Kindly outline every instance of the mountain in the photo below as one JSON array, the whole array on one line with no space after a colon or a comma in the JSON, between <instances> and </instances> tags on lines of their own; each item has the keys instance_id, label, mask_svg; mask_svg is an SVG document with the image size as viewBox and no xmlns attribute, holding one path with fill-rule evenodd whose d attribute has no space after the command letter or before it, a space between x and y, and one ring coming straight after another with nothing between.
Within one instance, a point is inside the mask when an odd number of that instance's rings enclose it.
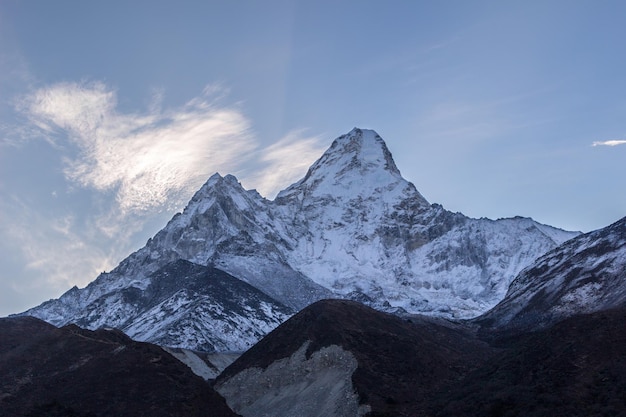
<instances>
[{"instance_id":1,"label":"mountain","mask_svg":"<svg viewBox=\"0 0 626 417\"><path fill-rule=\"evenodd\" d=\"M383 416L554 416L626 415L626 359L623 348L626 338L626 308L575 316L536 332L520 332L505 339L480 340L469 325L421 316L406 320L347 300L324 300L309 306L278 327L238 359L217 378L215 388L226 400L233 410L245 417L284 417L296 415L304 417Z\"/></svg>"},{"instance_id":2,"label":"mountain","mask_svg":"<svg viewBox=\"0 0 626 417\"><path fill-rule=\"evenodd\" d=\"M76 322L92 329L102 326L123 327L140 340L151 341L182 347L239 350L251 339L240 340L236 330L220 342L213 340L201 341L211 332L199 331L193 326L215 318L189 311L188 319L170 327L169 310L181 300L172 298L150 307L150 311L134 304L135 297L144 300L160 270L179 260L223 271L266 294L276 306L283 305L295 312L323 298L341 298L357 300L379 309L392 312L463 318L477 317L501 301L514 277L539 256L577 235L520 217L496 220L469 218L460 213L453 213L436 204L429 204L413 185L401 176L385 143L374 131L356 129L337 138L301 180L279 193L273 201L263 198L255 190L245 190L233 175L213 175L192 198L182 213L178 214L142 248L125 259L111 272L102 274L84 289L72 289L58 299L47 302L24 313L38 317L58 326ZM276 326L286 312L276 307L269 313L267 325L260 325L263 333ZM170 275L182 291L188 281L183 272ZM153 331L141 330L140 322L149 320L149 316L163 317L163 321L151 320ZM227 307L223 312L224 319L231 314ZM225 321L239 323L239 318Z\"/></svg>"},{"instance_id":3,"label":"mountain","mask_svg":"<svg viewBox=\"0 0 626 417\"><path fill-rule=\"evenodd\" d=\"M475 321L486 328L505 330L535 329L547 326L575 314L588 313L619 307L626 307L626 217L609 226L574 238L545 254L529 267L522 271L512 283L504 299L493 309Z\"/></svg>"},{"instance_id":4,"label":"mountain","mask_svg":"<svg viewBox=\"0 0 626 417\"><path fill-rule=\"evenodd\" d=\"M349 133L336 139L328 150L312 166L303 179L279 193L274 202L289 228L284 239L292 245L285 253L289 264L306 276L342 297L361 301L380 309L454 317L473 317L485 311L502 299L510 282L520 270L541 254L575 235L522 218L497 220L471 219L459 213L452 213L435 204L430 205L411 183L402 178L384 141L375 131L355 129Z\"/></svg>"},{"instance_id":5,"label":"mountain","mask_svg":"<svg viewBox=\"0 0 626 417\"><path fill-rule=\"evenodd\" d=\"M157 346L133 341L121 332L112 329L93 331L83 330L74 325L58 328L32 317L0 318L0 415L4 417L23 416L74 417L123 416L199 416L232 417L237 416L228 407L223 398L212 389L203 379L193 374L189 368Z\"/></svg>"},{"instance_id":6,"label":"mountain","mask_svg":"<svg viewBox=\"0 0 626 417\"><path fill-rule=\"evenodd\" d=\"M168 264L147 276L145 289L133 285L106 293L85 306L73 323L84 328L116 327L137 340L148 340L161 346L180 347L202 351L243 351L249 348L261 337L293 314L293 310L272 299L257 289L220 270L179 259ZM80 296L80 290L74 289L62 297L66 304L72 303L72 297ZM58 321L52 316L50 322ZM52 310L56 303L52 302Z\"/></svg>"}]
</instances>

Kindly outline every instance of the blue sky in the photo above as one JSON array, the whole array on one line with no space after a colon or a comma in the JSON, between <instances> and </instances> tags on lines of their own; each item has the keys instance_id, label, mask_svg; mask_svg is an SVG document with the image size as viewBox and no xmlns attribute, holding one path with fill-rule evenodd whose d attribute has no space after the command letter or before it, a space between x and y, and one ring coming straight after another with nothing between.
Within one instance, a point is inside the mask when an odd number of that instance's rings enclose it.
<instances>
[{"instance_id":1,"label":"blue sky","mask_svg":"<svg viewBox=\"0 0 626 417\"><path fill-rule=\"evenodd\" d=\"M104 2L3 0L0 4L0 272L0 316L26 309L61 294L75 284L81 287L143 245L214 172L235 174L246 188L256 188L268 198L300 178L334 138L357 126L374 129L385 139L401 171L429 201L470 216L496 218L523 215L564 229L590 231L607 225L626 215L626 24L626 2L620 1L313 1L110 1Z\"/></svg>"}]
</instances>

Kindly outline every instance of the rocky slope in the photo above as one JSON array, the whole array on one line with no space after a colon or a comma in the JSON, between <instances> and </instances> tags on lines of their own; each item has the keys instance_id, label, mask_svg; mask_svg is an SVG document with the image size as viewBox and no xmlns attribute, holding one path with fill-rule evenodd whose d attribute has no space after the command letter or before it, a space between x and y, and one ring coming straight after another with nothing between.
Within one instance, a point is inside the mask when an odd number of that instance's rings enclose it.
<instances>
[{"instance_id":1,"label":"rocky slope","mask_svg":"<svg viewBox=\"0 0 626 417\"><path fill-rule=\"evenodd\" d=\"M62 416L87 417L110 416L200 416L233 417L237 415L229 409L224 400L201 378L193 374L190 369L159 347L151 344L135 342L117 330L99 330L94 332L81 329L74 325L58 328L32 317L0 318L0 415L4 417L23 416Z\"/></svg>"},{"instance_id":2,"label":"rocky slope","mask_svg":"<svg viewBox=\"0 0 626 417\"><path fill-rule=\"evenodd\" d=\"M138 295L149 289L158 271L174 261L183 260L220 269L258 289L279 303L296 311L322 298L342 298L358 300L381 310L462 318L476 317L501 301L514 277L539 256L576 235L523 218L494 220L469 218L461 214L447 211L437 204L429 204L411 183L402 178L383 140L374 131L355 129L336 140L300 181L280 193L274 201L266 200L255 191L244 190L235 177L215 175L196 193L182 213L178 214L142 248L125 259L111 272L102 274L84 289L73 289L59 298L25 312L57 325L78 322L92 329L103 325L136 329L135 338L195 349L203 345L201 332L196 333L192 324L208 318L204 316L188 321L181 321L178 330L159 331L160 322L152 321L153 333L141 331L139 319L148 310L137 311L131 299L120 294L131 292ZM219 343L208 341L215 349L234 350L247 343L234 337ZM170 333L181 335L162 341L157 334ZM168 317L167 308L161 312L152 309L150 315ZM263 329L274 327L278 322L272 319ZM176 304L177 300L164 301L164 307ZM190 339L198 340L195 345L187 345ZM117 300L112 309L108 300ZM179 275L181 289L185 278Z\"/></svg>"},{"instance_id":3,"label":"rocky slope","mask_svg":"<svg viewBox=\"0 0 626 417\"><path fill-rule=\"evenodd\" d=\"M519 329L527 330L541 328L573 315L583 313L588 313L626 306L626 217L602 229L579 236L550 251L520 273L512 283L506 297L493 309L475 321L485 328L504 330Z\"/></svg>"}]
</instances>

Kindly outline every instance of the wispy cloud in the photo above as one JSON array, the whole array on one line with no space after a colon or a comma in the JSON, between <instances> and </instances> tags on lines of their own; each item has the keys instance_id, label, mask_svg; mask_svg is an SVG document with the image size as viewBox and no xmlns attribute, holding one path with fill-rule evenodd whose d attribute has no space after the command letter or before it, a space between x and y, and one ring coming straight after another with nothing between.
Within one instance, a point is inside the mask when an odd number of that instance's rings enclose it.
<instances>
[{"instance_id":1,"label":"wispy cloud","mask_svg":"<svg viewBox=\"0 0 626 417\"><path fill-rule=\"evenodd\" d=\"M71 192L53 193L58 204L53 214L4 191L0 204L0 215L10 219L0 225L0 236L20 251L29 279L15 284L21 292L32 290L43 294L43 300L75 285L82 286L94 279L100 271L112 268L154 232L148 227L158 227L174 210L178 210L211 174L217 171L238 175L246 187L257 188L263 195L273 196L282 188L304 176L309 165L322 154L324 146L319 137L300 130L294 131L264 149L253 133L248 120L238 107L222 105L225 89L211 85L198 97L177 108L165 108L165 90L155 90L146 110L142 112L121 112L117 102L117 92L102 82L61 83L41 88L19 99L17 108L28 122L18 128L4 127L11 132L13 151L19 151L19 141L46 140L64 160L64 175ZM61 200L69 196L73 199L93 199L79 211ZM86 194L77 198L77 192Z\"/></svg>"},{"instance_id":2,"label":"wispy cloud","mask_svg":"<svg viewBox=\"0 0 626 417\"><path fill-rule=\"evenodd\" d=\"M211 94L215 89L207 89L204 95L190 101L180 108L160 111L163 92L157 92L150 110L143 113L121 113L117 111L116 92L101 82L89 83L62 83L38 90L21 100L20 108L50 141L68 140L79 148L76 156L66 158L65 174L68 179L82 186L102 190L114 190L120 207L124 211L141 211L164 205L180 194L186 195L201 184L212 172L219 170L233 172L241 162L249 158L256 145L250 132L249 122L238 109L217 105Z\"/></svg>"},{"instance_id":3,"label":"wispy cloud","mask_svg":"<svg viewBox=\"0 0 626 417\"><path fill-rule=\"evenodd\" d=\"M626 144L626 140L609 140L605 141L594 141L591 146L612 146L610 147Z\"/></svg>"}]
</instances>

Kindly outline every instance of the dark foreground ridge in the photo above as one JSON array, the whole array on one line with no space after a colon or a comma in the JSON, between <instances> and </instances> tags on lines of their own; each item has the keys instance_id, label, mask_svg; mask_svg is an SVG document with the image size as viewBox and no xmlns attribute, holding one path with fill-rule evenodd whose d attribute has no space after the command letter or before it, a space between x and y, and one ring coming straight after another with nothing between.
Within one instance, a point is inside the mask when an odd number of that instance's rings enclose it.
<instances>
[{"instance_id":1,"label":"dark foreground ridge","mask_svg":"<svg viewBox=\"0 0 626 417\"><path fill-rule=\"evenodd\" d=\"M227 417L235 416L220 396L201 378L193 374L190 369L157 346L133 341L118 330L87 331L73 325L57 328L33 317L0 318L0 416L69 416L82 417L115 416L211 416Z\"/></svg>"},{"instance_id":2,"label":"dark foreground ridge","mask_svg":"<svg viewBox=\"0 0 626 417\"><path fill-rule=\"evenodd\" d=\"M273 331L243 355L221 374L216 382L216 387L227 399L235 411L248 415L245 408L240 409L222 386L228 387L228 380L234 380L246 370L255 368L266 369L272 364L291 356L308 342L305 357L309 358L331 346L338 346L356 358L357 366L351 376L352 387L357 392L359 404L369 406L372 416L406 416L425 415L434 394L465 375L471 370L476 368L494 354L494 349L472 336L468 331L452 323L417 317L409 320L377 311L356 302L341 300L323 300L306 308ZM265 394L260 392L257 408L265 401ZM292 401L307 402L300 397L293 397ZM283 372L287 375L292 371L286 367ZM299 404L294 403L292 410L298 410Z\"/></svg>"},{"instance_id":3,"label":"dark foreground ridge","mask_svg":"<svg viewBox=\"0 0 626 417\"><path fill-rule=\"evenodd\" d=\"M423 317L402 318L377 311L356 302L343 300L323 300L306 308L277 328L239 358L218 377L214 385L234 411L245 417L264 416L283 417L406 416L626 416L626 307L570 317L538 331L514 334L477 331L476 324L463 324ZM35 318L21 317L0 319L0 416L235 416L224 400L211 386L157 346L133 341L117 330L87 331L73 325L57 328Z\"/></svg>"},{"instance_id":4,"label":"dark foreground ridge","mask_svg":"<svg viewBox=\"0 0 626 417\"><path fill-rule=\"evenodd\" d=\"M541 331L509 336L505 339L494 340L492 344L501 350L495 357L437 395L433 403L433 410L440 410L433 415L444 416L539 416L552 417L557 415L570 416L626 416L626 307L570 317Z\"/></svg>"},{"instance_id":5,"label":"dark foreground ridge","mask_svg":"<svg viewBox=\"0 0 626 417\"><path fill-rule=\"evenodd\" d=\"M225 370L216 382L216 389L223 394L233 409L245 416L254 416L254 410L264 407L268 400L268 395L281 397L281 407L293 400L291 410L300 410L301 405L319 398L302 398L302 385L310 384L305 377L297 381L298 390L286 383L280 388L273 386L248 399L249 405L244 404L229 392L232 380L238 384L238 376L266 372L263 377L270 377L269 369L278 369L284 373L273 381L288 380L300 365L292 359L301 346L306 346L306 358L313 358L331 346L338 346L356 359L357 365L350 377L361 407L367 406L368 416L549 416L559 415L578 416L602 415L626 416L626 325L626 308L573 317L541 331L521 334L505 339L482 340L468 327L444 321L418 317L405 319L379 312L356 302L325 299L306 308L268 335ZM341 366L328 361L328 367ZM309 369L314 362L306 362ZM323 414L336 416L349 414ZM278 415L290 415L289 411Z\"/></svg>"}]
</instances>

